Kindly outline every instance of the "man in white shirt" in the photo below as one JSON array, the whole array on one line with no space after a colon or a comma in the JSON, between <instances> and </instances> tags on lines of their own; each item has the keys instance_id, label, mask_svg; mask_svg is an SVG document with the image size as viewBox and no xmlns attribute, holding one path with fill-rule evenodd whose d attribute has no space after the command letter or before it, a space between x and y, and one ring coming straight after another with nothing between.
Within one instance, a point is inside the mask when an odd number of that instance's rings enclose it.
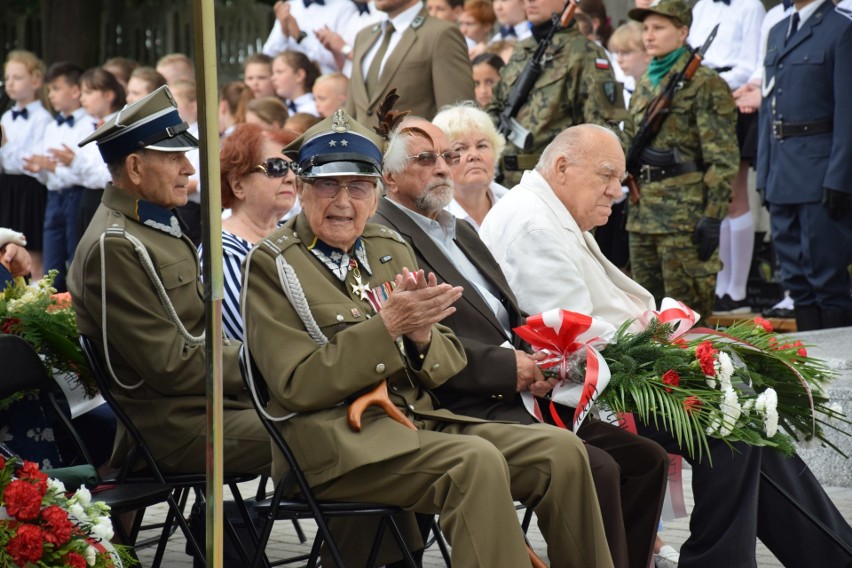
<instances>
[{"instance_id":1,"label":"man in white shirt","mask_svg":"<svg viewBox=\"0 0 852 568\"><path fill-rule=\"evenodd\" d=\"M616 135L602 127L588 124L565 129L544 151L535 170L525 172L520 184L490 210L479 233L504 272L522 310L532 314L560 307L600 318L617 327L655 307L651 294L616 268L601 253L589 230L606 222L625 171L625 158ZM695 502L690 523L690 537L680 550L680 568L732 566L755 567L755 547L758 536L785 566L847 566L852 548L852 530L799 456L786 458L776 451L737 443L732 450L724 441L710 438L709 445L712 467L709 460L698 461L682 454L693 467L693 491ZM670 453L682 453L671 435L636 421L640 434L661 443ZM802 510L833 532L842 543L827 536Z\"/></svg>"}]
</instances>

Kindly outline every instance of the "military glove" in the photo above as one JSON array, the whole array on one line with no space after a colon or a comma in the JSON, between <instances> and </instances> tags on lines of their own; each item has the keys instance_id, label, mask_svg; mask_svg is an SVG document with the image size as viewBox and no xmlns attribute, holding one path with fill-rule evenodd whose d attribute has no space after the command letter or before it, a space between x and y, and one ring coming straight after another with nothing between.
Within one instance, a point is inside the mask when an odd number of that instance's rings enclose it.
<instances>
[{"instance_id":1,"label":"military glove","mask_svg":"<svg viewBox=\"0 0 852 568\"><path fill-rule=\"evenodd\" d=\"M837 220L843 218L852 208L849 203L852 202L852 195L840 191L829 189L824 189L823 204L826 207L828 215L831 219Z\"/></svg>"},{"instance_id":2,"label":"military glove","mask_svg":"<svg viewBox=\"0 0 852 568\"><path fill-rule=\"evenodd\" d=\"M692 237L692 243L698 245L698 259L702 261L706 261L710 259L714 251L718 248L720 240L720 230L721 220L708 217L702 217L698 222Z\"/></svg>"}]
</instances>

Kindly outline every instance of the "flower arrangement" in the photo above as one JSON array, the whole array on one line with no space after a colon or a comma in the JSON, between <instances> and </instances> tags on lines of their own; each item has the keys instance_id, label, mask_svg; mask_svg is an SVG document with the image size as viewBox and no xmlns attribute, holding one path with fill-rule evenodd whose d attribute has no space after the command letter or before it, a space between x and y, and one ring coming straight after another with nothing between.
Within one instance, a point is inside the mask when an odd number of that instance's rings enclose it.
<instances>
[{"instance_id":1,"label":"flower arrangement","mask_svg":"<svg viewBox=\"0 0 852 568\"><path fill-rule=\"evenodd\" d=\"M0 455L0 566L96 568L119 568L126 563L133 563L125 546L114 547L108 542L113 536L112 525L108 515L109 507L101 502L92 501L90 493L84 486L70 497L66 496L65 488L61 482L51 479L32 462L25 461L21 464L17 459L6 460Z\"/></svg>"},{"instance_id":2,"label":"flower arrangement","mask_svg":"<svg viewBox=\"0 0 852 568\"><path fill-rule=\"evenodd\" d=\"M849 423L838 405L830 403L825 386L834 376L822 361L808 356L805 344L775 335L770 323L762 318L736 323L723 332L707 329L688 329L699 317L682 304L648 318L644 331L630 332L631 320L612 333L583 339L582 333L594 325L594 318L558 309L532 318L515 331L538 349L546 351L549 357L539 362L545 373L563 380L551 394L554 401L578 408L574 424L575 430L593 402L615 414L634 413L644 421L667 430L690 455L701 455L708 450L707 437L771 447L789 455L795 451L794 441L815 440L843 453L825 437L827 427L842 432L837 422ZM671 317L671 312L692 314L690 324ZM563 394L575 390L574 400Z\"/></svg>"},{"instance_id":3,"label":"flower arrangement","mask_svg":"<svg viewBox=\"0 0 852 568\"><path fill-rule=\"evenodd\" d=\"M19 335L32 345L47 367L58 373L67 373L76 376L84 388L87 396L92 397L97 394L97 387L78 341L78 334L75 315L70 303L70 297L67 293L57 295L53 283L58 272L52 269L49 274L37 283L31 286L26 284L22 277L16 278L15 283L0 292L0 331L5 334ZM14 398L0 401L0 410L23 395L19 394Z\"/></svg>"}]
</instances>

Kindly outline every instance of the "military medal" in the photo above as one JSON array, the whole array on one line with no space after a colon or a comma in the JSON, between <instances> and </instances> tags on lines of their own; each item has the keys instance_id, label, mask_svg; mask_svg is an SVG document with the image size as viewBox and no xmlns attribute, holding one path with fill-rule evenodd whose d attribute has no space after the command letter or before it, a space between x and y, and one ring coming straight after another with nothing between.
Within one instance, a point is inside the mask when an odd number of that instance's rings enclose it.
<instances>
[{"instance_id":1,"label":"military medal","mask_svg":"<svg viewBox=\"0 0 852 568\"><path fill-rule=\"evenodd\" d=\"M350 259L349 267L354 277L355 282L350 284L353 293L358 295L361 300L368 300L368 293L370 290L369 282L365 283L362 280L360 272L358 268L357 262L354 258Z\"/></svg>"}]
</instances>

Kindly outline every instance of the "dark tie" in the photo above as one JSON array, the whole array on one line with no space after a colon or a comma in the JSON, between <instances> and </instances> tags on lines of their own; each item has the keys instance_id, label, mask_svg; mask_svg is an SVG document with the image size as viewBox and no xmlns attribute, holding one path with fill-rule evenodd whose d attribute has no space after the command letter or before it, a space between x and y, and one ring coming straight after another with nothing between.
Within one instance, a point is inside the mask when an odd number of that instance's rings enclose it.
<instances>
[{"instance_id":1,"label":"dark tie","mask_svg":"<svg viewBox=\"0 0 852 568\"><path fill-rule=\"evenodd\" d=\"M731 0L714 0L714 2L720 2L725 4L726 5L730 6L731 2Z\"/></svg>"},{"instance_id":2,"label":"dark tie","mask_svg":"<svg viewBox=\"0 0 852 568\"><path fill-rule=\"evenodd\" d=\"M393 24L389 21L387 21L382 41L378 49L373 58L366 77L365 84L368 94L372 97L373 91L377 84L379 79L379 75L382 63L388 49L394 29Z\"/></svg>"},{"instance_id":3,"label":"dark tie","mask_svg":"<svg viewBox=\"0 0 852 568\"><path fill-rule=\"evenodd\" d=\"M63 125L63 124L67 124L70 128L74 126L75 120L74 116L70 115L65 117L59 113L56 117L56 121L59 127Z\"/></svg>"},{"instance_id":4,"label":"dark tie","mask_svg":"<svg viewBox=\"0 0 852 568\"><path fill-rule=\"evenodd\" d=\"M29 119L28 118L28 110L27 108L23 108L19 110L17 110L13 108L11 112L12 112L12 119L15 120L20 116L25 120Z\"/></svg>"},{"instance_id":5,"label":"dark tie","mask_svg":"<svg viewBox=\"0 0 852 568\"><path fill-rule=\"evenodd\" d=\"M510 36L517 37L516 31L513 26L500 26L499 32L500 36L504 39Z\"/></svg>"},{"instance_id":6,"label":"dark tie","mask_svg":"<svg viewBox=\"0 0 852 568\"><path fill-rule=\"evenodd\" d=\"M325 5L325 0L303 0L305 8L307 8L312 4L317 4L323 6Z\"/></svg>"},{"instance_id":7,"label":"dark tie","mask_svg":"<svg viewBox=\"0 0 852 568\"><path fill-rule=\"evenodd\" d=\"M297 108L294 102L292 101L291 101L287 103L288 108L292 114L297 112Z\"/></svg>"},{"instance_id":8,"label":"dark tie","mask_svg":"<svg viewBox=\"0 0 852 568\"><path fill-rule=\"evenodd\" d=\"M360 16L361 15L370 14L370 11L368 3L366 2L355 1L353 0L355 5L358 10Z\"/></svg>"},{"instance_id":9,"label":"dark tie","mask_svg":"<svg viewBox=\"0 0 852 568\"><path fill-rule=\"evenodd\" d=\"M798 29L800 20L800 16L798 12L794 12L792 16L790 28L789 32L785 41L785 46L789 41L796 33Z\"/></svg>"}]
</instances>

